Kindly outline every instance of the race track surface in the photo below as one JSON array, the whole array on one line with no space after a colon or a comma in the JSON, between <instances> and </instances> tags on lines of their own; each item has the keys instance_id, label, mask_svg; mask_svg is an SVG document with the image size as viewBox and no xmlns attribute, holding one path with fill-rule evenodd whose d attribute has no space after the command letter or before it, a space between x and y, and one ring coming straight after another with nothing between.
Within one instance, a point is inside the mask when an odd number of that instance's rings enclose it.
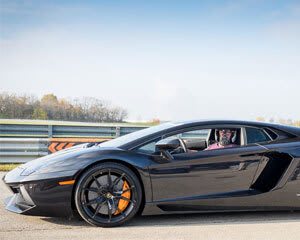
<instances>
[{"instance_id":1,"label":"race track surface","mask_svg":"<svg viewBox=\"0 0 300 240\"><path fill-rule=\"evenodd\" d=\"M207 240L211 239L215 240L220 239L237 240L248 239L281 239L300 239L300 212L268 212L246 213L199 214L137 217L128 224L124 226L115 228L99 228L90 226L78 217L72 219L41 217L23 216L6 211L2 199L11 195L1 180L0 186L0 239L6 240L11 239L28 239L32 240L39 239L70 239L74 240L79 239L123 239L151 240L160 239L166 240L183 239L203 239ZM5 173L0 172L1 179Z\"/></svg>"}]
</instances>

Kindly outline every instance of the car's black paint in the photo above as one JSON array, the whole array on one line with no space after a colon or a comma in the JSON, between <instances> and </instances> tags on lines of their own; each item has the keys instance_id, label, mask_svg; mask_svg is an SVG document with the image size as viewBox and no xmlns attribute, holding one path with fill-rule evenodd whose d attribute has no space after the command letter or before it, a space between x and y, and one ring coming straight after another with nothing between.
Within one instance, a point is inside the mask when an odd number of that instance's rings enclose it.
<instances>
[{"instance_id":1,"label":"car's black paint","mask_svg":"<svg viewBox=\"0 0 300 240\"><path fill-rule=\"evenodd\" d=\"M249 189L263 153L265 149L259 146L254 146L252 147L246 147L222 149L222 156L218 156L218 151L203 151L191 153L184 153L175 155L173 160L163 164L154 164L149 167L152 181L153 191L153 200L158 201L166 198L180 198L189 197L193 195L203 195ZM248 154L244 154L246 150ZM170 182L174 182L174 184L170 184Z\"/></svg>"},{"instance_id":2,"label":"car's black paint","mask_svg":"<svg viewBox=\"0 0 300 240\"><path fill-rule=\"evenodd\" d=\"M271 210L300 210L300 128L257 122L235 121L197 121L174 125L174 127L134 140L116 148L107 148L85 144L81 145L32 161L13 170L6 175L3 180L17 195L19 187L23 185L34 203L34 206L26 207L27 202L23 207L10 199L6 200L8 206L15 207L10 210L26 214L51 216L60 215L68 216L72 213L74 189L77 181L86 170L95 164L102 162L118 162L130 168L140 180L143 189L144 207L143 214L158 214L188 212ZM163 138L186 129L205 128L232 127L247 127L267 128L279 135L274 141L218 150L175 154L170 158L163 154L145 154L135 151L136 147L154 139ZM60 181L76 180L74 185L59 185Z\"/></svg>"}]
</instances>

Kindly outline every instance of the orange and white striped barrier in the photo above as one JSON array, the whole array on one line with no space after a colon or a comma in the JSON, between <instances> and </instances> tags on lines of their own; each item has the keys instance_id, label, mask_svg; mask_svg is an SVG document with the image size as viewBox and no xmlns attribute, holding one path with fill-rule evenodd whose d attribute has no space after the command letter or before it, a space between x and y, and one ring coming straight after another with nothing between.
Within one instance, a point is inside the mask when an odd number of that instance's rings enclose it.
<instances>
[{"instance_id":1,"label":"orange and white striped barrier","mask_svg":"<svg viewBox=\"0 0 300 240\"><path fill-rule=\"evenodd\" d=\"M48 150L51 154L52 153L80 144L85 143L97 142L101 142L111 140L111 138L92 138L94 139L86 138L50 138L46 141L48 141Z\"/></svg>"}]
</instances>

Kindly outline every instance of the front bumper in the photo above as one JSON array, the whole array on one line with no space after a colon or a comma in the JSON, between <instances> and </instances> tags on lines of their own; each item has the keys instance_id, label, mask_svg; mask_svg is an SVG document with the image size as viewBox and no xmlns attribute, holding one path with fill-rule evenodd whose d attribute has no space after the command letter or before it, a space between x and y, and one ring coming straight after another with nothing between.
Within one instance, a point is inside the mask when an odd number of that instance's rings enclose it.
<instances>
[{"instance_id":1,"label":"front bumper","mask_svg":"<svg viewBox=\"0 0 300 240\"><path fill-rule=\"evenodd\" d=\"M35 207L35 205L33 201L26 190L24 185L19 185L19 187L13 187L10 189L14 192L13 196L9 197L4 199L4 203L6 204L6 209L13 212L21 214L21 213L25 213L27 211Z\"/></svg>"},{"instance_id":2,"label":"front bumper","mask_svg":"<svg viewBox=\"0 0 300 240\"><path fill-rule=\"evenodd\" d=\"M72 180L74 173L70 171L64 172L65 173L53 174L59 177L53 178L45 179L45 175L38 177L37 175L29 176L23 176L19 175L22 169L14 169L3 177L3 181L13 194L13 195L3 200L6 205L6 209L15 213L21 214L43 216L71 216L73 212L72 207L72 202L73 184L67 185L59 185L59 182L64 181Z\"/></svg>"}]
</instances>

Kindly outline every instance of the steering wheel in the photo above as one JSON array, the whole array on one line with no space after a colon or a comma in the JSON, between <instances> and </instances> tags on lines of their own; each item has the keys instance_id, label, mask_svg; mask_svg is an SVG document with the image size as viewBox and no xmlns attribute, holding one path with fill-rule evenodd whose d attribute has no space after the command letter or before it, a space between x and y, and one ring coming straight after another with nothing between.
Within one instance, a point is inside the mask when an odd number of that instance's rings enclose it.
<instances>
[{"instance_id":1,"label":"steering wheel","mask_svg":"<svg viewBox=\"0 0 300 240\"><path fill-rule=\"evenodd\" d=\"M182 139L178 138L180 145L180 146L173 150L169 151L171 153L169 154L173 154L186 153L187 152L187 148L185 143Z\"/></svg>"},{"instance_id":2,"label":"steering wheel","mask_svg":"<svg viewBox=\"0 0 300 240\"><path fill-rule=\"evenodd\" d=\"M180 138L178 138L179 141L182 148L185 154L187 152L187 148L185 142Z\"/></svg>"}]
</instances>

